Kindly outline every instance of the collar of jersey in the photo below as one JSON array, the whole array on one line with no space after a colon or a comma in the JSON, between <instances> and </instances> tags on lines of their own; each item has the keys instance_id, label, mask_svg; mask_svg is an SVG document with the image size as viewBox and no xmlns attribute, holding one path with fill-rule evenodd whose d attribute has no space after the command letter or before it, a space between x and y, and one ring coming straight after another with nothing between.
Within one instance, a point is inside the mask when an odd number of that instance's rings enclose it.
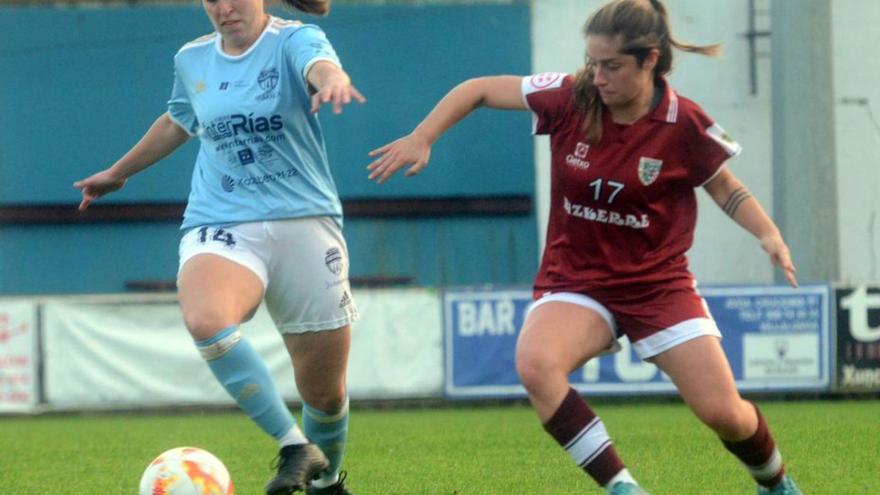
<instances>
[{"instance_id":1,"label":"collar of jersey","mask_svg":"<svg viewBox=\"0 0 880 495\"><path fill-rule=\"evenodd\" d=\"M663 92L661 99L651 113L651 119L653 120L672 124L676 123L678 114L678 96L669 84L665 77L660 77L658 81L658 89Z\"/></svg>"},{"instance_id":2,"label":"collar of jersey","mask_svg":"<svg viewBox=\"0 0 880 495\"><path fill-rule=\"evenodd\" d=\"M660 78L659 83L659 90L663 92L660 100L655 108L632 124L621 128L614 123L611 116L611 113L607 111L603 112L603 134L606 134L608 139L614 142L621 142L625 141L629 130L636 126L643 125L645 121L649 120L664 123L673 124L677 121L678 105L678 97L665 78Z\"/></svg>"},{"instance_id":3,"label":"collar of jersey","mask_svg":"<svg viewBox=\"0 0 880 495\"><path fill-rule=\"evenodd\" d=\"M270 27L275 20L275 16L269 15L269 19L259 37L240 55L230 55L224 52L222 48L222 37L218 32L215 41L215 50L220 56L229 60L240 60L248 56L257 46L266 35Z\"/></svg>"}]
</instances>

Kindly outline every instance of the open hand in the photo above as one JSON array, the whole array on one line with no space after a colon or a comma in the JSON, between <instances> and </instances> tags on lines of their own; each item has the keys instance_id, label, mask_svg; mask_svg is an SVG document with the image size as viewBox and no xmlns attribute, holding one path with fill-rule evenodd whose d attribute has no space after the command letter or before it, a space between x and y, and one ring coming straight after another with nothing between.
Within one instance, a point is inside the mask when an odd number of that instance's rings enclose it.
<instances>
[{"instance_id":1,"label":"open hand","mask_svg":"<svg viewBox=\"0 0 880 495\"><path fill-rule=\"evenodd\" d=\"M347 79L339 77L329 81L317 92L311 97L311 113L317 113L323 104L332 104L333 114L338 114L342 113L342 107L350 103L353 99L360 103L365 103L366 99Z\"/></svg>"},{"instance_id":2,"label":"open hand","mask_svg":"<svg viewBox=\"0 0 880 495\"><path fill-rule=\"evenodd\" d=\"M429 161L431 152L431 145L425 140L413 133L403 137L370 152L369 157L379 157L367 166L370 173L368 178L382 184L401 168L411 164L404 174L409 177L417 174L426 167Z\"/></svg>"}]
</instances>

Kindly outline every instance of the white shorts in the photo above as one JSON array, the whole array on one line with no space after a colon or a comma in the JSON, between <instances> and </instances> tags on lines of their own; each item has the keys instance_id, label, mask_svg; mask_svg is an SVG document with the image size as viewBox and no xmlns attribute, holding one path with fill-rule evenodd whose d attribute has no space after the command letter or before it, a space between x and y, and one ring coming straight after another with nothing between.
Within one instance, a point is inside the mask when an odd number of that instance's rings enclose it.
<instances>
[{"instance_id":1,"label":"white shorts","mask_svg":"<svg viewBox=\"0 0 880 495\"><path fill-rule=\"evenodd\" d=\"M212 254L224 257L253 271L263 283L266 307L280 333L298 333L336 329L358 320L358 311L351 294L348 273L349 260L346 243L337 224L330 217L307 217L291 219L245 223L227 227L205 227L190 229L181 240L179 250L180 261L178 275L185 262L197 254Z\"/></svg>"}]
</instances>

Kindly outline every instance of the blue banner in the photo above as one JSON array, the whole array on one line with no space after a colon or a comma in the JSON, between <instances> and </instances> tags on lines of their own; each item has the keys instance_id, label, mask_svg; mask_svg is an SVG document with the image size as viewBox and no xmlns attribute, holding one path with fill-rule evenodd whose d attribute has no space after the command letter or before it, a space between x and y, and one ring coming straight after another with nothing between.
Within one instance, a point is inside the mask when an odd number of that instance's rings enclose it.
<instances>
[{"instance_id":1,"label":"blue banner","mask_svg":"<svg viewBox=\"0 0 880 495\"><path fill-rule=\"evenodd\" d=\"M740 391L822 391L830 389L830 288L826 285L812 285L795 289L779 286L702 287L700 293L705 299L724 336L722 342ZM451 398L480 397L525 397L525 391L519 381L514 364L516 341L531 300L531 289L507 289L475 288L444 291L445 360L445 392ZM580 392L599 394L670 393L676 390L670 379L652 364L640 361L625 338L620 340L621 352L592 360L569 376L572 386Z\"/></svg>"}]
</instances>

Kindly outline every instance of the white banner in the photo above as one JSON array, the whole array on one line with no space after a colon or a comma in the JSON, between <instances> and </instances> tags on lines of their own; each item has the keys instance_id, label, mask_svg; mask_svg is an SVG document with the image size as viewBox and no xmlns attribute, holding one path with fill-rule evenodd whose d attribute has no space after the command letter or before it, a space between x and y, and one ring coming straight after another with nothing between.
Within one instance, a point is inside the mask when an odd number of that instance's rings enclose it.
<instances>
[{"instance_id":1,"label":"white banner","mask_svg":"<svg viewBox=\"0 0 880 495\"><path fill-rule=\"evenodd\" d=\"M39 400L37 368L38 364L36 314L36 303L30 302L0 300L0 412L30 412L34 410Z\"/></svg>"},{"instance_id":2,"label":"white banner","mask_svg":"<svg viewBox=\"0 0 880 495\"><path fill-rule=\"evenodd\" d=\"M124 298L85 300L58 300L45 303L44 319L45 393L48 406L56 409L133 407L232 403L197 352L184 325L176 299L167 296L160 301L133 302ZM352 399L374 399L442 396L442 342L439 299L435 291L423 289L390 289L354 292L362 317L354 326L348 382ZM288 353L265 308L261 307L253 319L241 327L242 333L265 359L285 400L298 400Z\"/></svg>"}]
</instances>

